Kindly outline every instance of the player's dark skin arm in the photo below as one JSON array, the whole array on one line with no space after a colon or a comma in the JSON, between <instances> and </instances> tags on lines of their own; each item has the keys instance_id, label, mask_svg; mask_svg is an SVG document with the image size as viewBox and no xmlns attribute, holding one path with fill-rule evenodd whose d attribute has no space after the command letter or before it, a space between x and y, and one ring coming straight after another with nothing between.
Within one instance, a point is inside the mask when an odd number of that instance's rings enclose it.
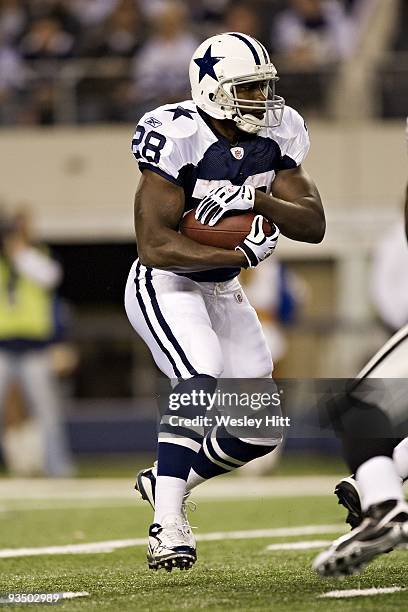
<instances>
[{"instance_id":1,"label":"player's dark skin arm","mask_svg":"<svg viewBox=\"0 0 408 612\"><path fill-rule=\"evenodd\" d=\"M229 267L245 267L246 259L242 252L200 245L176 231L184 211L184 190L152 171L145 170L141 178L135 198L134 216L136 236L140 261L146 266L177 272L187 272L207 270L212 268Z\"/></svg>"},{"instance_id":2,"label":"player's dark skin arm","mask_svg":"<svg viewBox=\"0 0 408 612\"><path fill-rule=\"evenodd\" d=\"M257 191L254 212L261 214L278 226L282 234L293 240L311 243L319 243L323 240L326 226L324 212L319 192L315 184L303 168L299 167L278 172L272 186L272 196ZM240 140L241 135L235 123L229 120L210 119L213 124L233 145ZM265 100L264 94L256 83L237 87L237 96L261 101ZM258 118L263 116L263 113L254 113Z\"/></svg>"},{"instance_id":3,"label":"player's dark skin arm","mask_svg":"<svg viewBox=\"0 0 408 612\"><path fill-rule=\"evenodd\" d=\"M303 168L300 166L296 168L278 172L272 186L272 196L257 191L254 211L261 214L276 224L283 235L293 240L311 243L319 243L323 240L326 226L324 212L320 195L315 184Z\"/></svg>"}]
</instances>

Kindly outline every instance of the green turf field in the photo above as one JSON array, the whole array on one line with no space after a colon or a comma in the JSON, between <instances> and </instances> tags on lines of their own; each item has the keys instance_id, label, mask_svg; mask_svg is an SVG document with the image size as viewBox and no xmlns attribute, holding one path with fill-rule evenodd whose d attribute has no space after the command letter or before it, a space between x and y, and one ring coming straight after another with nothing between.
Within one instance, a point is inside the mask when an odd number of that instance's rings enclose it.
<instances>
[{"instance_id":1,"label":"green turf field","mask_svg":"<svg viewBox=\"0 0 408 612\"><path fill-rule=\"evenodd\" d=\"M145 565L145 545L131 546L97 554L68 554L29 556L0 559L0 594L36 592L88 592L89 596L59 604L63 610L96 610L117 611L138 610L165 611L206 609L219 610L329 611L334 610L403 610L408 604L408 592L340 600L318 599L319 594L338 589L381 587L408 587L407 567L408 551L395 552L375 561L361 577L343 580L321 580L311 569L311 561L320 549L308 550L266 550L267 545L333 539L337 524L342 522L343 514L330 495L307 497L296 494L297 479L293 477L293 496L243 499L201 499L195 513L190 515L190 523L197 526L196 534L281 528L328 525L329 533L314 533L306 535L278 535L258 537L246 532L246 539L227 540L216 533L213 541L198 542L198 563L190 572L150 572ZM0 499L0 553L6 549L58 546L145 537L151 514L147 505L137 499L117 499L110 504L109 498L77 499L61 495L60 499ZM28 606L12 606L14 611Z\"/></svg>"}]
</instances>

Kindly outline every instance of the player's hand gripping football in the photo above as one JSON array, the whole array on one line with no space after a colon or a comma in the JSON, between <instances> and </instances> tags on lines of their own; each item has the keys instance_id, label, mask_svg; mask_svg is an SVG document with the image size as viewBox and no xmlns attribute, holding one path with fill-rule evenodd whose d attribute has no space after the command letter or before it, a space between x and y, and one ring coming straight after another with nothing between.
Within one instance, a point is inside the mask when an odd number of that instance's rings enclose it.
<instances>
[{"instance_id":1,"label":"player's hand gripping football","mask_svg":"<svg viewBox=\"0 0 408 612\"><path fill-rule=\"evenodd\" d=\"M271 223L272 233L270 236L265 235L263 228L263 219L262 215L256 215L251 226L251 230L247 237L234 249L236 250L240 250L245 256L248 262L248 268L254 268L262 261L271 255L276 246L280 232L278 228L275 224Z\"/></svg>"},{"instance_id":2,"label":"player's hand gripping football","mask_svg":"<svg viewBox=\"0 0 408 612\"><path fill-rule=\"evenodd\" d=\"M203 224L207 224L213 226L227 213L238 211L247 211L252 209L255 203L255 187L248 185L238 186L230 185L217 188L210 191L202 200L196 210L195 218Z\"/></svg>"}]
</instances>

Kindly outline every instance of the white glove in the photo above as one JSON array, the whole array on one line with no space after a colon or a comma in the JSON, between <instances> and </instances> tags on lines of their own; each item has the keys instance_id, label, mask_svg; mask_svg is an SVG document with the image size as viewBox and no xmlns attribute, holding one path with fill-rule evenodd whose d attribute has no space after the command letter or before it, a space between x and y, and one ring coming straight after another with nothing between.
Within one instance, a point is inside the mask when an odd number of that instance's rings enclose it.
<instances>
[{"instance_id":1,"label":"white glove","mask_svg":"<svg viewBox=\"0 0 408 612\"><path fill-rule=\"evenodd\" d=\"M202 200L196 210L195 219L199 221L203 224L207 224L213 226L227 213L238 211L247 211L252 209L255 203L255 187L248 185L239 186L229 185L211 190Z\"/></svg>"},{"instance_id":2,"label":"white glove","mask_svg":"<svg viewBox=\"0 0 408 612\"><path fill-rule=\"evenodd\" d=\"M264 219L262 215L256 215L251 226L251 230L247 237L234 250L240 250L245 256L248 262L248 268L254 268L262 261L271 255L276 246L280 232L277 226L272 223L272 233L270 236L266 236L263 230L263 221Z\"/></svg>"}]
</instances>

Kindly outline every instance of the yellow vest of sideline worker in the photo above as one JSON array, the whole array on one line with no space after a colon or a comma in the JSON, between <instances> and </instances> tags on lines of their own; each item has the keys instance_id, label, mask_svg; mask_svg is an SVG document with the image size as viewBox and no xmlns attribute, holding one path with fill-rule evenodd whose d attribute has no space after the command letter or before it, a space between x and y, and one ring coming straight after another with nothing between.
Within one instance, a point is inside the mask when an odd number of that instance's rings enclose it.
<instances>
[{"instance_id":1,"label":"yellow vest of sideline worker","mask_svg":"<svg viewBox=\"0 0 408 612\"><path fill-rule=\"evenodd\" d=\"M53 293L41 287L37 284L24 276L18 274L13 280L11 271L4 258L0 257L0 340L23 339L38 341L47 340L53 333L54 326L53 315Z\"/></svg>"}]
</instances>

